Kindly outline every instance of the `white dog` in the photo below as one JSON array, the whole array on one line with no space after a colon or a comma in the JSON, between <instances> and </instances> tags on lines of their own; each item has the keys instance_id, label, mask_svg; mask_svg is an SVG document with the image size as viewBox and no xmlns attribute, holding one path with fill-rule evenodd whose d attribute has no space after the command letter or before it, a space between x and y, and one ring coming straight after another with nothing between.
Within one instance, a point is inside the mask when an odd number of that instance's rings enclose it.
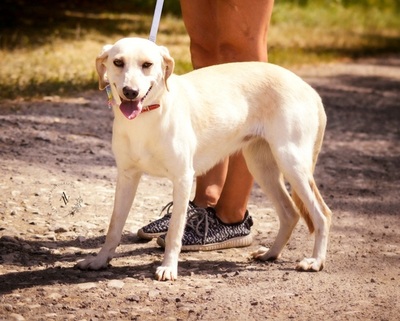
<instances>
[{"instance_id":1,"label":"white dog","mask_svg":"<svg viewBox=\"0 0 400 321\"><path fill-rule=\"evenodd\" d=\"M156 279L161 280L173 280L177 278L178 259L185 223L186 213L194 176L204 173L227 156L242 150L249 169L257 182L273 203L280 220L280 229L272 248L253 253L253 257L263 260L273 260L279 257L301 215L305 220L311 232L315 231L315 241L312 257L303 259L297 266L297 270L318 271L323 268L326 256L331 213L321 197L313 177L313 172L322 143L326 122L326 117L320 97L309 85L289 71L272 64L257 62L229 63L201 69L179 76L173 74L174 62L167 49L144 39L134 38L124 38L112 45L106 45L96 60L100 90L110 85L114 99L114 118L112 144L118 171L114 208L105 243L97 256L87 258L77 264L78 268L95 270L106 267L116 249L142 173L169 178L173 184L173 211L166 239L165 255L162 264L156 271ZM292 196L285 190L284 178L291 184Z\"/></svg>"}]
</instances>

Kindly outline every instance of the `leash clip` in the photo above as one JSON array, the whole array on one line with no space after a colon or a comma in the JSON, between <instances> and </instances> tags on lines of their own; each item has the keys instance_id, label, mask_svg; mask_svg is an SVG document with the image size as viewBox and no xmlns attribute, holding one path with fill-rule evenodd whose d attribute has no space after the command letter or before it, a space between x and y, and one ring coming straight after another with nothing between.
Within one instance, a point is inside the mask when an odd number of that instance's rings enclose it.
<instances>
[{"instance_id":1,"label":"leash clip","mask_svg":"<svg viewBox=\"0 0 400 321\"><path fill-rule=\"evenodd\" d=\"M110 85L107 85L105 89L106 89L106 91L108 99L108 108L111 109L113 105L113 98L112 91Z\"/></svg>"}]
</instances>

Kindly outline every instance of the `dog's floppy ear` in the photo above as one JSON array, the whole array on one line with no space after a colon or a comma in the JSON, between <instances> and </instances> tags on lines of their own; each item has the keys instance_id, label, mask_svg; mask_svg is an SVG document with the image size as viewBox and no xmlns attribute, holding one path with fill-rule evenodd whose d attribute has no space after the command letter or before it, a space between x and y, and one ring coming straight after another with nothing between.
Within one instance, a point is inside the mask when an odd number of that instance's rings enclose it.
<instances>
[{"instance_id":1,"label":"dog's floppy ear","mask_svg":"<svg viewBox=\"0 0 400 321\"><path fill-rule=\"evenodd\" d=\"M167 48L162 46L159 46L160 48L161 55L163 59L164 73L164 81L167 89L168 91L167 80L173 72L175 63L173 58L171 57Z\"/></svg>"},{"instance_id":2,"label":"dog's floppy ear","mask_svg":"<svg viewBox=\"0 0 400 321\"><path fill-rule=\"evenodd\" d=\"M99 80L99 89L102 90L107 86L108 82L106 78L106 68L104 64L104 62L107 58L108 57L108 53L112 45L105 45L103 48L102 52L100 53L96 59L96 69L98 74Z\"/></svg>"}]
</instances>

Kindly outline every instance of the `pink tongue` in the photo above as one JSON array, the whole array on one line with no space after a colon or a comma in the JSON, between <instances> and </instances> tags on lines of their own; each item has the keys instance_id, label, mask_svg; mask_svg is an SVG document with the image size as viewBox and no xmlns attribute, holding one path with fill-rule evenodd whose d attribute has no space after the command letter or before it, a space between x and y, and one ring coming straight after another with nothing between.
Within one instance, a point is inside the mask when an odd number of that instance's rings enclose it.
<instances>
[{"instance_id":1,"label":"pink tongue","mask_svg":"<svg viewBox=\"0 0 400 321\"><path fill-rule=\"evenodd\" d=\"M121 105L119 107L121 111L124 115L127 118L131 120L138 116L140 113L142 109L142 105L140 100L136 100L138 101L122 101Z\"/></svg>"}]
</instances>

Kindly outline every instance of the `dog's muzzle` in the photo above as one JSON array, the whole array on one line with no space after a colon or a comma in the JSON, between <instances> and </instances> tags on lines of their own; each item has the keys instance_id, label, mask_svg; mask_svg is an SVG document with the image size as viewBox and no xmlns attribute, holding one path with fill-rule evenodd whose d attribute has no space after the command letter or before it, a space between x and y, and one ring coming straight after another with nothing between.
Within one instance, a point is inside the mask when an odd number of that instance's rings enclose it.
<instances>
[{"instance_id":1,"label":"dog's muzzle","mask_svg":"<svg viewBox=\"0 0 400 321\"><path fill-rule=\"evenodd\" d=\"M128 99L121 98L121 103L119 107L124 116L130 120L134 119L135 118L142 112L143 108L143 101L145 100L152 88L152 86L150 86L148 90L144 96L140 99L136 99L139 93L138 91L133 89L129 87L125 87L123 88L123 92L124 96Z\"/></svg>"}]
</instances>

